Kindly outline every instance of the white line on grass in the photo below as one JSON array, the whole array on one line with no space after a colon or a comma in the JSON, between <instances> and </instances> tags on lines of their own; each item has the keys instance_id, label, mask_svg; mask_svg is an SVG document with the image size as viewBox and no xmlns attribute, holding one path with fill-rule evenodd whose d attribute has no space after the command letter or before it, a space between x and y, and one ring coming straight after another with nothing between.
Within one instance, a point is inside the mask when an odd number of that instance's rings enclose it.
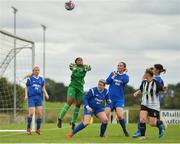
<instances>
[{"instance_id":1,"label":"white line on grass","mask_svg":"<svg viewBox=\"0 0 180 144\"><path fill-rule=\"evenodd\" d=\"M26 132L24 133L25 132L21 133L17 133L5 135L0 136L1 137L6 137L18 135L26 134ZM69 128L69 126L68 126L61 128L57 128L47 129L43 129L43 131L48 131L56 130L60 129L58 130L63 129Z\"/></svg>"},{"instance_id":2,"label":"white line on grass","mask_svg":"<svg viewBox=\"0 0 180 144\"><path fill-rule=\"evenodd\" d=\"M24 134L26 133L14 133L16 134L12 134L4 135L0 136L1 137L5 137L18 135Z\"/></svg>"}]
</instances>

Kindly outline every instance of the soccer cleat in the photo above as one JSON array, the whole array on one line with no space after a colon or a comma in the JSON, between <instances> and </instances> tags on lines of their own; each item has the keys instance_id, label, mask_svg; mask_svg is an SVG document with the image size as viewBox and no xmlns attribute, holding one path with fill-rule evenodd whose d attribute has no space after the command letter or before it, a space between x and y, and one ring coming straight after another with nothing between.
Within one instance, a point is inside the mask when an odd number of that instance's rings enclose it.
<instances>
[{"instance_id":1,"label":"soccer cleat","mask_svg":"<svg viewBox=\"0 0 180 144\"><path fill-rule=\"evenodd\" d=\"M141 136L141 134L139 130L137 130L135 134L134 133L133 138L137 138Z\"/></svg>"},{"instance_id":2,"label":"soccer cleat","mask_svg":"<svg viewBox=\"0 0 180 144\"><path fill-rule=\"evenodd\" d=\"M140 136L139 139L142 140L146 139L146 137L144 136Z\"/></svg>"},{"instance_id":3,"label":"soccer cleat","mask_svg":"<svg viewBox=\"0 0 180 144\"><path fill-rule=\"evenodd\" d=\"M58 120L57 127L60 128L62 127L62 121L59 117Z\"/></svg>"},{"instance_id":4,"label":"soccer cleat","mask_svg":"<svg viewBox=\"0 0 180 144\"><path fill-rule=\"evenodd\" d=\"M69 123L70 125L72 130L74 130L76 125L74 125L76 124L71 122Z\"/></svg>"},{"instance_id":5,"label":"soccer cleat","mask_svg":"<svg viewBox=\"0 0 180 144\"><path fill-rule=\"evenodd\" d=\"M127 130L128 129L123 129L123 131L126 137L129 137L130 135Z\"/></svg>"},{"instance_id":6,"label":"soccer cleat","mask_svg":"<svg viewBox=\"0 0 180 144\"><path fill-rule=\"evenodd\" d=\"M159 132L159 138L162 138L164 135L164 125L162 125L164 124L160 125Z\"/></svg>"},{"instance_id":7,"label":"soccer cleat","mask_svg":"<svg viewBox=\"0 0 180 144\"><path fill-rule=\"evenodd\" d=\"M106 137L105 134L101 134L99 135L101 138L105 138Z\"/></svg>"},{"instance_id":8,"label":"soccer cleat","mask_svg":"<svg viewBox=\"0 0 180 144\"><path fill-rule=\"evenodd\" d=\"M40 134L40 129L38 129L35 131L39 136Z\"/></svg>"},{"instance_id":9,"label":"soccer cleat","mask_svg":"<svg viewBox=\"0 0 180 144\"><path fill-rule=\"evenodd\" d=\"M27 134L30 135L32 134L31 129L32 128L27 128Z\"/></svg>"},{"instance_id":10,"label":"soccer cleat","mask_svg":"<svg viewBox=\"0 0 180 144\"><path fill-rule=\"evenodd\" d=\"M130 137L130 134L127 132L124 133L126 137Z\"/></svg>"},{"instance_id":11,"label":"soccer cleat","mask_svg":"<svg viewBox=\"0 0 180 144\"><path fill-rule=\"evenodd\" d=\"M72 138L74 136L72 135L74 134L70 133L65 136L68 138Z\"/></svg>"}]
</instances>

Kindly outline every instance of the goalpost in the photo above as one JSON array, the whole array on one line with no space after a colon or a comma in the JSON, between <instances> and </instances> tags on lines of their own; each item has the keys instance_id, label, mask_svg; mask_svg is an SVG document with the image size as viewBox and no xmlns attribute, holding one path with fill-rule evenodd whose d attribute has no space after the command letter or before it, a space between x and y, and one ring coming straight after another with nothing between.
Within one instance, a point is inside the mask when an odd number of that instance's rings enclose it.
<instances>
[{"instance_id":1,"label":"goalpost","mask_svg":"<svg viewBox=\"0 0 180 144\"><path fill-rule=\"evenodd\" d=\"M26 119L27 111L26 105L24 102L24 93L25 81L22 80L24 76L25 75L30 72L31 72L33 67L34 67L35 55L35 46L34 42L2 30L0 30L0 132L23 132L26 130L19 130L15 129L13 130L8 128L8 125L12 123L18 123L20 124L25 123ZM35 130L34 129L35 117L32 123L32 130ZM16 45L14 45L14 40L16 43Z\"/></svg>"},{"instance_id":2,"label":"goalpost","mask_svg":"<svg viewBox=\"0 0 180 144\"><path fill-rule=\"evenodd\" d=\"M123 115L126 121L126 124L129 124L129 110L125 109L124 111L123 109ZM112 112L113 117L112 124L117 124L118 123L116 114ZM111 121L111 116L110 114L109 121Z\"/></svg>"}]
</instances>

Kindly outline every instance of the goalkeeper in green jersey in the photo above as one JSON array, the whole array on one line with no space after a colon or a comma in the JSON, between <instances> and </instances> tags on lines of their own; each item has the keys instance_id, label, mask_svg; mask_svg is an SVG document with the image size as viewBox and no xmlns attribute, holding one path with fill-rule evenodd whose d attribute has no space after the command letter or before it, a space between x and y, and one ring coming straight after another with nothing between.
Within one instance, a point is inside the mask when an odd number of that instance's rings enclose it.
<instances>
[{"instance_id":1,"label":"goalkeeper in green jersey","mask_svg":"<svg viewBox=\"0 0 180 144\"><path fill-rule=\"evenodd\" d=\"M75 64L71 63L69 66L69 67L72 72L71 77L71 81L68 87L67 94L67 101L63 108L60 112L58 118L58 125L57 123L58 128L61 128L62 126L62 121L68 110L75 100L75 106L72 117L70 124L73 130L75 127L75 123L78 117L79 110L84 98L84 86L85 82L84 79L86 75L87 72L91 70L91 66L89 65L84 65L83 63L83 59L80 57L79 57L75 59Z\"/></svg>"}]
</instances>

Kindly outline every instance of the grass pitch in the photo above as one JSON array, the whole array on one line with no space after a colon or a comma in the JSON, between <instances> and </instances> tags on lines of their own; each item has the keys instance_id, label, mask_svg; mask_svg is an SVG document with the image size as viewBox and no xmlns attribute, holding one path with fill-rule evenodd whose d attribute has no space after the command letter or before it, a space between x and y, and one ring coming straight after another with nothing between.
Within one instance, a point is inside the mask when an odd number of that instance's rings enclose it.
<instances>
[{"instance_id":1,"label":"grass pitch","mask_svg":"<svg viewBox=\"0 0 180 144\"><path fill-rule=\"evenodd\" d=\"M63 128L59 129L57 128L55 123L53 124L43 124L42 127L42 134L38 135L34 133L31 135L26 135L25 133L9 132L4 133L0 133L0 143L180 143L180 125L169 125L167 129L163 138L159 139L158 136L158 129L147 126L146 139L144 140L135 139L131 137L125 137L119 125L115 124L109 124L107 129L106 136L105 138L100 138L99 135L99 130L100 124L94 124L90 125L85 129L80 132L71 139L67 139L66 136L67 133L71 132L70 128L68 124L63 124ZM5 125L0 127L0 129L22 129L26 127L25 125ZM131 135L133 135L133 134L136 130L137 125L135 124L128 124L128 129Z\"/></svg>"}]
</instances>

